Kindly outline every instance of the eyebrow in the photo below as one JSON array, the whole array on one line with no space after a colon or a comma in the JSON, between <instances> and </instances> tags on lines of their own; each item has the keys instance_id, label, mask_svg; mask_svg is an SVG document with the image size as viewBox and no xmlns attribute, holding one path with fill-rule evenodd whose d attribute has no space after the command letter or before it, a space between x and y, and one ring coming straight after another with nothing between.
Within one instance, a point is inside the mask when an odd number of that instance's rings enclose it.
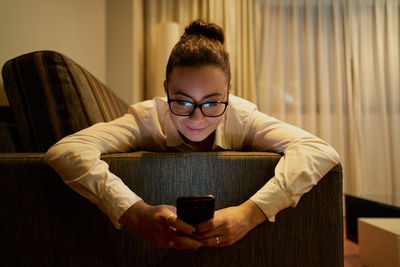
<instances>
[{"instance_id":1,"label":"eyebrow","mask_svg":"<svg viewBox=\"0 0 400 267\"><path fill-rule=\"evenodd\" d=\"M205 99L216 96L222 96L222 94L220 93L215 92L217 93L212 93L205 96L201 99L203 101ZM185 96L192 99L193 100L194 100L191 96L183 92L179 91L174 94L176 95L180 95Z\"/></svg>"}]
</instances>

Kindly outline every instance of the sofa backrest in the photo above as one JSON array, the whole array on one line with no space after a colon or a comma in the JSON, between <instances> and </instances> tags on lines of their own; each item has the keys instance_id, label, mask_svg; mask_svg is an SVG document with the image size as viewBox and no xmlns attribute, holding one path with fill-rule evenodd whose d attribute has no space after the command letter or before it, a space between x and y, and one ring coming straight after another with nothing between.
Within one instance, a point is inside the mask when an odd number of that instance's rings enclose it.
<instances>
[{"instance_id":1,"label":"sofa backrest","mask_svg":"<svg viewBox=\"0 0 400 267\"><path fill-rule=\"evenodd\" d=\"M129 106L86 70L67 57L57 52L51 51L39 51L19 56L6 62L2 70L5 90L13 113L19 138L19 144L21 152L44 152L53 144L65 136L78 131L96 123L113 120L123 115Z\"/></svg>"},{"instance_id":2,"label":"sofa backrest","mask_svg":"<svg viewBox=\"0 0 400 267\"><path fill-rule=\"evenodd\" d=\"M309 192L302 197L296 207L286 209L277 214L275 223L265 222L252 230L247 235L232 246L210 249L203 248L198 250L179 250L157 247L146 240L135 230L126 226L119 230L114 227L106 215L84 198L67 187L53 170L43 162L43 154L0 154L0 168L4 177L0 181L0 215L0 236L4 245L2 261L6 266L121 266L198 266L261 266L265 267L288 266L304 267L323 266L343 266L342 170L339 164L334 168ZM277 154L262 152L227 152L168 153L143 152L108 154L101 157L110 165L110 170L121 178L123 182L151 205L168 204L175 205L177 196L187 195L208 194L215 195L217 209L241 204L249 198L273 176L275 167L281 156Z\"/></svg>"}]
</instances>

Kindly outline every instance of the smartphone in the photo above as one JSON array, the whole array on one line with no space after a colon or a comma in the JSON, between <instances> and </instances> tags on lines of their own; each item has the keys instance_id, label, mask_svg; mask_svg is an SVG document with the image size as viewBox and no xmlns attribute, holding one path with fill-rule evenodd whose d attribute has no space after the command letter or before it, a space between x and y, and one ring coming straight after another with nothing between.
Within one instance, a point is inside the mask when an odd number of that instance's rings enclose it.
<instances>
[{"instance_id":1,"label":"smartphone","mask_svg":"<svg viewBox=\"0 0 400 267\"><path fill-rule=\"evenodd\" d=\"M202 195L198 196L183 196L177 198L177 217L187 223L194 226L195 225L213 218L214 217L215 203L215 199L213 195Z\"/></svg>"}]
</instances>

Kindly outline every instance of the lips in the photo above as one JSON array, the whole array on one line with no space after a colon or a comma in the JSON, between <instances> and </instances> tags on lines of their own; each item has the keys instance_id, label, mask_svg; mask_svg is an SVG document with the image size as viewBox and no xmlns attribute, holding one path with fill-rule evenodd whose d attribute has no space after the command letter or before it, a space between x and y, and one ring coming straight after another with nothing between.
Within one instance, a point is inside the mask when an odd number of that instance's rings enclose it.
<instances>
[{"instance_id":1,"label":"lips","mask_svg":"<svg viewBox=\"0 0 400 267\"><path fill-rule=\"evenodd\" d=\"M200 128L192 128L187 126L188 129L193 132L200 132L204 130L205 128L206 130L206 127Z\"/></svg>"}]
</instances>

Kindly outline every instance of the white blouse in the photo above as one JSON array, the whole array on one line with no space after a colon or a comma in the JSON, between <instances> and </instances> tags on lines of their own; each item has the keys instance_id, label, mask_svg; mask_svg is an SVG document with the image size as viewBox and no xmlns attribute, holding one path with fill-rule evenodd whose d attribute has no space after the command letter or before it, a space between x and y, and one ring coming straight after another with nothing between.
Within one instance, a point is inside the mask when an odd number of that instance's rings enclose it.
<instances>
[{"instance_id":1,"label":"white blouse","mask_svg":"<svg viewBox=\"0 0 400 267\"><path fill-rule=\"evenodd\" d=\"M120 227L118 220L127 209L141 199L124 184L121 179L109 171L107 163L99 159L101 154L115 152L126 152L135 150L158 151L193 151L192 147L184 142L170 119L168 103L165 97L138 103L130 106L127 114L113 121L105 123L99 123L64 138L51 147L45 155L45 160L62 178L66 184L98 206L103 212L107 214L116 228ZM270 221L274 221L277 213L283 209L296 206L301 196L308 191L332 168L339 162L340 158L336 151L327 143L305 131L266 115L257 110L256 105L233 95L229 95L229 104L224 115L223 119L216 129L213 150L222 150L270 151L283 154L275 169L275 176L250 198L261 208Z\"/></svg>"}]
</instances>

